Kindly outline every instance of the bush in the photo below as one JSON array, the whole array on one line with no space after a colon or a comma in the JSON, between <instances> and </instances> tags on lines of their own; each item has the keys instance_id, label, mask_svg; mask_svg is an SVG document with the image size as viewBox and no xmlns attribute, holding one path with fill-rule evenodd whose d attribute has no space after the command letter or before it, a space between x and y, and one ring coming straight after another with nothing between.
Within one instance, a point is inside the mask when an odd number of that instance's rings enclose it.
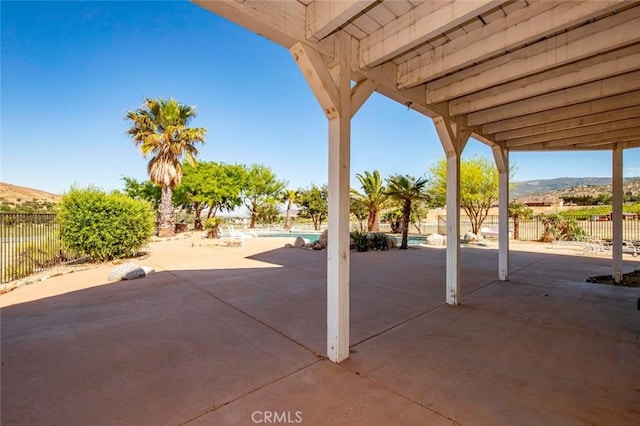
<instances>
[{"instance_id":1,"label":"bush","mask_svg":"<svg viewBox=\"0 0 640 426\"><path fill-rule=\"evenodd\" d=\"M351 237L353 240L355 247L358 252L365 252L368 250L369 246L369 241L366 233L358 232L357 231L351 233Z\"/></svg>"},{"instance_id":2,"label":"bush","mask_svg":"<svg viewBox=\"0 0 640 426\"><path fill-rule=\"evenodd\" d=\"M389 249L389 243L388 238L386 234L381 232L372 233L368 236L370 241L369 246L372 250L385 251Z\"/></svg>"},{"instance_id":3,"label":"bush","mask_svg":"<svg viewBox=\"0 0 640 426\"><path fill-rule=\"evenodd\" d=\"M61 226L61 237L66 248L86 254L95 260L104 261L134 255L140 247L147 243L153 234L154 228L155 215L150 204L145 201L136 200L117 192L108 194L94 187L83 189L73 188L64 195L60 204L59 218Z\"/></svg>"},{"instance_id":4,"label":"bush","mask_svg":"<svg viewBox=\"0 0 640 426\"><path fill-rule=\"evenodd\" d=\"M373 250L384 251L389 249L389 242L388 238L386 234L381 232L375 233L366 233L355 231L350 234L354 244L355 248L358 252L365 252L369 250L369 249Z\"/></svg>"}]
</instances>

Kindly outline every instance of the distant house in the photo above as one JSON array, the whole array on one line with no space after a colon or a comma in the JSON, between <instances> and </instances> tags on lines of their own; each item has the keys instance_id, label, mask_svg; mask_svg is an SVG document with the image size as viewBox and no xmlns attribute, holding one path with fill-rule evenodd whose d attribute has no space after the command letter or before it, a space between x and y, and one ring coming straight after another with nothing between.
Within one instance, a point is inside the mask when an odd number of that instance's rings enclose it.
<instances>
[{"instance_id":1,"label":"distant house","mask_svg":"<svg viewBox=\"0 0 640 426\"><path fill-rule=\"evenodd\" d=\"M562 198L552 197L544 197L542 198L518 199L512 200L515 202L519 202L529 207L561 207L564 205L564 201Z\"/></svg>"}]
</instances>

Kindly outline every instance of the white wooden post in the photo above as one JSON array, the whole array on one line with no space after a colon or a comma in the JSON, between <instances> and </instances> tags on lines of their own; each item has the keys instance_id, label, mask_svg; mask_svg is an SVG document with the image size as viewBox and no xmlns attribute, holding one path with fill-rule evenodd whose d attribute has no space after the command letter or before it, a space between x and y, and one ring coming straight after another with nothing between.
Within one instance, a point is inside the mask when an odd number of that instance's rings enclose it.
<instances>
[{"instance_id":1,"label":"white wooden post","mask_svg":"<svg viewBox=\"0 0 640 426\"><path fill-rule=\"evenodd\" d=\"M492 148L494 157L499 174L499 251L498 274L499 280L508 281L509 264L510 260L509 251L509 216L508 212L509 198L509 159L508 150L498 146Z\"/></svg>"},{"instance_id":2,"label":"white wooden post","mask_svg":"<svg viewBox=\"0 0 640 426\"><path fill-rule=\"evenodd\" d=\"M437 117L433 119L435 127L446 154L446 169L447 175L446 186L447 198L446 203L447 225L446 270L446 303L453 305L459 304L460 284L460 266L459 262L460 242L460 157L471 133L467 130L462 130L458 124L441 117Z\"/></svg>"},{"instance_id":3,"label":"white wooden post","mask_svg":"<svg viewBox=\"0 0 640 426\"><path fill-rule=\"evenodd\" d=\"M349 358L349 304L350 238L349 230L350 200L350 121L352 117L376 88L377 84L368 80L360 81L351 89L351 36L343 32L339 32L337 53L338 65L330 70L316 51L301 43L294 44L290 50L293 56L327 117L329 126L329 155L328 188L329 193L327 265L327 356L331 361L340 362Z\"/></svg>"},{"instance_id":4,"label":"white wooden post","mask_svg":"<svg viewBox=\"0 0 640 426\"><path fill-rule=\"evenodd\" d=\"M612 211L613 229L613 277L616 284L622 281L623 268L622 255L623 227L622 229L623 211L623 151L621 147L617 146L613 150L612 155L613 162L612 173L612 187L613 195L612 199L613 207Z\"/></svg>"}]
</instances>

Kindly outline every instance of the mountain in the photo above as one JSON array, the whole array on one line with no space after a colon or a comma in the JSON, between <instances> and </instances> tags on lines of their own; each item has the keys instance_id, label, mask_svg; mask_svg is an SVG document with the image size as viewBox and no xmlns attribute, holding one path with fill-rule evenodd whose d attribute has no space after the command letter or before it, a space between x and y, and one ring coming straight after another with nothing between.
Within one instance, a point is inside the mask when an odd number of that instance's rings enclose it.
<instances>
[{"instance_id":1,"label":"mountain","mask_svg":"<svg viewBox=\"0 0 640 426\"><path fill-rule=\"evenodd\" d=\"M602 193L610 193L612 190L611 186L612 178L591 177L579 178L564 177L562 178L524 181L514 183L515 187L510 191L510 198L526 197L548 195L558 196L563 195L596 195ZM640 177L624 178L623 192L640 193Z\"/></svg>"},{"instance_id":2,"label":"mountain","mask_svg":"<svg viewBox=\"0 0 640 426\"><path fill-rule=\"evenodd\" d=\"M34 199L38 201L47 201L56 203L61 199L61 195L54 194L36 189L0 182L0 201L7 202L11 204L19 203L27 201L33 201Z\"/></svg>"}]
</instances>

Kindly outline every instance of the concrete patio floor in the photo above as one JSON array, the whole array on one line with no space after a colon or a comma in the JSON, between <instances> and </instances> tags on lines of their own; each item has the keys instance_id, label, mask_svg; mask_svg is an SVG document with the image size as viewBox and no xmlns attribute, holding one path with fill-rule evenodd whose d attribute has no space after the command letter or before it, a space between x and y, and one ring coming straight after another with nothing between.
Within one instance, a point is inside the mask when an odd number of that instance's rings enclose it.
<instances>
[{"instance_id":1,"label":"concrete patio floor","mask_svg":"<svg viewBox=\"0 0 640 426\"><path fill-rule=\"evenodd\" d=\"M151 257L138 263L155 267L158 273L139 280L107 284L108 265L56 277L1 295L1 423L8 425L207 425L268 424L351 425L506 425L575 424L640 425L640 289L586 284L585 277L611 273L611 259L562 252L537 245L513 245L510 282L497 282L497 249L462 248L462 306L445 306L445 251L437 248L415 248L405 251L351 253L351 358L338 366L325 359L326 321L326 253L282 248L283 239L263 238L248 240L242 249L217 246L195 237L151 244ZM639 261L625 256L625 272L640 268Z\"/></svg>"}]
</instances>

